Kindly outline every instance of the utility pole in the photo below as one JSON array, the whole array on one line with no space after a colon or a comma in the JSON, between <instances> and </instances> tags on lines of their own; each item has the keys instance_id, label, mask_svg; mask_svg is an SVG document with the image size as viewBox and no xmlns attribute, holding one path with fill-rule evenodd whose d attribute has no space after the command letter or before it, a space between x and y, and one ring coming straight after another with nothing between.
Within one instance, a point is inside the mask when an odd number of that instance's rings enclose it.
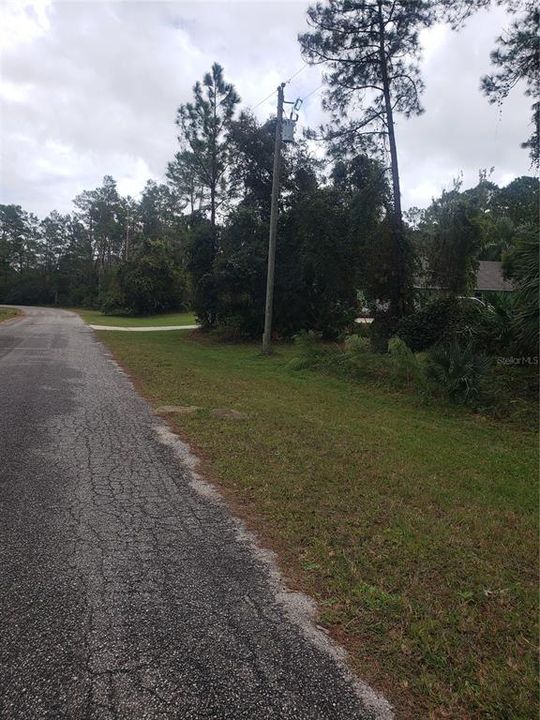
<instances>
[{"instance_id":1,"label":"utility pole","mask_svg":"<svg viewBox=\"0 0 540 720\"><path fill-rule=\"evenodd\" d=\"M125 247L124 254L126 263L129 259L129 252L130 248L129 247L130 243L129 232L129 224L130 220L129 213L129 209L127 209L126 216L126 228Z\"/></svg>"},{"instance_id":2,"label":"utility pole","mask_svg":"<svg viewBox=\"0 0 540 720\"><path fill-rule=\"evenodd\" d=\"M268 260L267 281L264 330L262 346L263 354L270 355L272 351L271 346L274 279L278 209L278 205L280 185L280 170L282 135L283 106L284 102L284 90L285 83L281 83L277 90L278 94L276 131L275 132L275 142L271 204Z\"/></svg>"}]
</instances>

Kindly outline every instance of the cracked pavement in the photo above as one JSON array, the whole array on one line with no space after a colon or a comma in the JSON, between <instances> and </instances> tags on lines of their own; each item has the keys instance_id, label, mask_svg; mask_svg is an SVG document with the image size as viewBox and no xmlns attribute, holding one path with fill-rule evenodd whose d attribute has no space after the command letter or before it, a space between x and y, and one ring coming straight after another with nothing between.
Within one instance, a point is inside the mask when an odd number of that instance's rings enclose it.
<instances>
[{"instance_id":1,"label":"cracked pavement","mask_svg":"<svg viewBox=\"0 0 540 720\"><path fill-rule=\"evenodd\" d=\"M0 717L9 720L71 719L98 720L138 719L354 720L391 717L388 706L347 674L338 660L310 637L280 601L267 568L241 534L225 505L195 491L188 470L171 447L160 441L156 426L160 423L89 328L75 314L51 309L25 308L26 318L0 327Z\"/></svg>"}]
</instances>

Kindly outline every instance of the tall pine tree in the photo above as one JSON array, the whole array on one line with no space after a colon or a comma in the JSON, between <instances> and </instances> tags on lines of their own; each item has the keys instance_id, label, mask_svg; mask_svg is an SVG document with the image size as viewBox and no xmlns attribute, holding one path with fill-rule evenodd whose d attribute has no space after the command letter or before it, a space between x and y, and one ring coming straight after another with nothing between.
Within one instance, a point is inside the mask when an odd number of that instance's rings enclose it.
<instances>
[{"instance_id":1,"label":"tall pine tree","mask_svg":"<svg viewBox=\"0 0 540 720\"><path fill-rule=\"evenodd\" d=\"M513 21L509 30L497 38L497 47L491 54L491 60L496 69L495 73L482 77L482 89L492 103L502 103L516 84L523 80L526 86L525 94L533 98L532 109L532 121L533 131L529 139L521 145L528 149L533 163L538 167L540 160L540 147L539 143L540 127L540 109L539 92L540 62L539 25L540 13L537 2L528 2L516 3L510 8L517 12L522 11Z\"/></svg>"},{"instance_id":2,"label":"tall pine tree","mask_svg":"<svg viewBox=\"0 0 540 720\"><path fill-rule=\"evenodd\" d=\"M216 230L217 211L221 205L229 199L231 187L230 156L231 147L230 136L230 129L236 107L240 99L233 86L225 81L223 69L218 63L214 63L210 72L205 75L202 84L198 81L193 88L193 102L183 104L178 108L176 122L180 130L179 140L182 152L188 150L190 154L178 154L175 161L181 160L188 162L194 174L195 183L204 190L207 197L210 222L214 235ZM168 168L174 174L175 166Z\"/></svg>"},{"instance_id":3,"label":"tall pine tree","mask_svg":"<svg viewBox=\"0 0 540 720\"><path fill-rule=\"evenodd\" d=\"M408 302L407 254L402 216L400 181L395 121L395 115L413 116L421 113L420 95L423 89L419 68L420 45L419 30L433 23L436 3L420 0L331 0L327 3L318 3L308 9L308 20L311 30L299 37L304 55L310 63L326 65L327 90L324 106L333 113L334 129L331 136L349 144L357 152L368 141L379 146L387 140L389 149L392 194L391 221L394 252L393 290L389 298L392 314L397 317L405 312Z\"/></svg>"}]
</instances>

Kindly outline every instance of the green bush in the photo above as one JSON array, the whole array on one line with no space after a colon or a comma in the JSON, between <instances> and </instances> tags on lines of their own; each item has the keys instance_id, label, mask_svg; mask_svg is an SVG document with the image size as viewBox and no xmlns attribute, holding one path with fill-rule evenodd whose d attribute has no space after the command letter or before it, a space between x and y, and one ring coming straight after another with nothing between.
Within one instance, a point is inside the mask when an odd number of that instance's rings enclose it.
<instances>
[{"instance_id":1,"label":"green bush","mask_svg":"<svg viewBox=\"0 0 540 720\"><path fill-rule=\"evenodd\" d=\"M442 341L458 323L460 312L459 303L455 297L445 296L433 300L424 307L402 319L398 325L396 334L402 339L413 352L421 352Z\"/></svg>"},{"instance_id":2,"label":"green bush","mask_svg":"<svg viewBox=\"0 0 540 720\"><path fill-rule=\"evenodd\" d=\"M125 307L125 298L123 294L117 291L113 291L109 290L101 294L99 308L104 315L123 315L127 316L135 314L130 308Z\"/></svg>"},{"instance_id":3,"label":"green bush","mask_svg":"<svg viewBox=\"0 0 540 720\"><path fill-rule=\"evenodd\" d=\"M48 287L45 276L36 271L32 270L28 270L20 273L11 272L6 274L2 273L2 281L0 284L0 302L8 304L32 305L49 304L53 304L55 299L53 291Z\"/></svg>"},{"instance_id":4,"label":"green bush","mask_svg":"<svg viewBox=\"0 0 540 720\"><path fill-rule=\"evenodd\" d=\"M485 305L477 304L466 306L467 299L461 301L465 308L459 326L454 329L454 337L461 338L465 342L469 341L473 343L476 351L481 354L500 355L510 351L515 342L515 336L512 325L514 314L514 305L512 295L499 296L493 295Z\"/></svg>"},{"instance_id":5,"label":"green bush","mask_svg":"<svg viewBox=\"0 0 540 720\"><path fill-rule=\"evenodd\" d=\"M314 330L330 341L337 339L352 326L357 312L356 285L356 245L348 230L348 216L340 196L329 188L315 189L304 197L294 200L280 218L280 244L276 259L273 311L273 331L277 337L292 338L302 329ZM268 226L266 217L254 208L240 206L230 216L221 233L220 251L210 263L200 238L192 242L189 269L193 279L195 291L195 308L200 319L208 324L237 329L242 336L259 338L263 331L267 276ZM198 275L199 267L207 267L206 274ZM198 264L195 272L195 259Z\"/></svg>"},{"instance_id":6,"label":"green bush","mask_svg":"<svg viewBox=\"0 0 540 720\"><path fill-rule=\"evenodd\" d=\"M536 399L538 395L538 379L534 366L522 368L508 368L497 366L484 354L479 352L470 339L454 337L451 341L437 345L425 354L413 353L402 339L395 337L390 339L387 354L373 353L369 340L357 334L349 336L342 345L322 343L318 333L304 331L295 337L296 356L288 363L291 370L313 369L323 373L352 381L367 381L376 386L413 391L422 402L432 402L436 399L445 399L457 404L472 406L475 410L499 417L511 417L520 421L536 417Z\"/></svg>"},{"instance_id":7,"label":"green bush","mask_svg":"<svg viewBox=\"0 0 540 720\"><path fill-rule=\"evenodd\" d=\"M451 401L461 404L476 405L481 397L483 381L490 367L490 362L486 355L477 353L472 342L461 343L455 339L449 343L436 346L427 355L427 375L442 391Z\"/></svg>"},{"instance_id":8,"label":"green bush","mask_svg":"<svg viewBox=\"0 0 540 720\"><path fill-rule=\"evenodd\" d=\"M246 342L253 339L252 334L246 329L243 316L239 315L229 315L220 319L216 328L212 329L212 336L225 343L239 343Z\"/></svg>"},{"instance_id":9,"label":"green bush","mask_svg":"<svg viewBox=\"0 0 540 720\"><path fill-rule=\"evenodd\" d=\"M349 336L345 339L344 346L345 352L352 356L363 355L370 352L371 348L370 341L365 335L359 334L354 334Z\"/></svg>"},{"instance_id":10,"label":"green bush","mask_svg":"<svg viewBox=\"0 0 540 720\"><path fill-rule=\"evenodd\" d=\"M513 281L516 289L515 300L515 311L511 326L514 331L518 350L522 352L537 355L540 341L539 332L540 327L539 312L540 253L538 227L534 225L525 225L518 229L516 246L505 258L505 267L507 274Z\"/></svg>"},{"instance_id":11,"label":"green bush","mask_svg":"<svg viewBox=\"0 0 540 720\"><path fill-rule=\"evenodd\" d=\"M181 269L175 264L165 243L158 241L145 243L144 252L139 253L135 258L119 267L115 282L102 302L102 311L107 312L122 312L137 315L146 315L182 309L186 291L185 277Z\"/></svg>"},{"instance_id":12,"label":"green bush","mask_svg":"<svg viewBox=\"0 0 540 720\"><path fill-rule=\"evenodd\" d=\"M371 323L354 323L354 335L357 335L361 337L369 339L371 337L370 328Z\"/></svg>"},{"instance_id":13,"label":"green bush","mask_svg":"<svg viewBox=\"0 0 540 720\"><path fill-rule=\"evenodd\" d=\"M385 376L387 368L386 358L379 354L373 352L370 339L357 334L346 337L342 350L336 353L334 359L335 371L339 371L342 374L353 379L359 379L363 377L370 377L374 379L381 379Z\"/></svg>"},{"instance_id":14,"label":"green bush","mask_svg":"<svg viewBox=\"0 0 540 720\"><path fill-rule=\"evenodd\" d=\"M125 294L120 286L119 277L120 275L118 267L109 269L102 275L98 300L98 307L101 312L106 315L131 315L135 313L127 307Z\"/></svg>"},{"instance_id":15,"label":"green bush","mask_svg":"<svg viewBox=\"0 0 540 720\"><path fill-rule=\"evenodd\" d=\"M266 290L267 228L254 214L246 210L238 210L223 231L223 251L214 261L212 280L214 284L215 318L222 337L229 337L233 340L247 338L260 338L263 332L264 322ZM274 321L273 330L280 330Z\"/></svg>"},{"instance_id":16,"label":"green bush","mask_svg":"<svg viewBox=\"0 0 540 720\"><path fill-rule=\"evenodd\" d=\"M445 296L432 301L424 307L403 319L399 324L397 334L414 352L422 352L437 345L449 345L454 341L463 346L470 344L476 353L499 355L511 347L513 340L512 324L513 310L512 298L493 297L490 303L484 303L474 298Z\"/></svg>"},{"instance_id":17,"label":"green bush","mask_svg":"<svg viewBox=\"0 0 540 720\"><path fill-rule=\"evenodd\" d=\"M384 311L379 310L375 312L373 321L369 326L369 334L372 350L377 353L386 353L388 349L388 343L391 338L396 335L396 330L399 323L395 316L390 310Z\"/></svg>"},{"instance_id":18,"label":"green bush","mask_svg":"<svg viewBox=\"0 0 540 720\"><path fill-rule=\"evenodd\" d=\"M396 385L414 388L420 396L427 398L430 394L429 384L426 376L425 365L422 361L407 345L404 341L397 337L393 337L389 342L389 355L393 381Z\"/></svg>"},{"instance_id":19,"label":"green bush","mask_svg":"<svg viewBox=\"0 0 540 720\"><path fill-rule=\"evenodd\" d=\"M294 337L294 343L296 351L296 355L289 363L289 367L294 370L300 370L314 367L320 365L323 359L329 358L329 351L321 343L321 335L312 331L302 331Z\"/></svg>"},{"instance_id":20,"label":"green bush","mask_svg":"<svg viewBox=\"0 0 540 720\"><path fill-rule=\"evenodd\" d=\"M323 345L320 341L320 336L312 332L302 332L294 338L297 354L289 364L290 369L297 370L315 368L324 372L354 380L369 378L379 384L402 388L415 389L423 398L429 394L424 365L398 337L390 340L388 354L375 353L371 349L371 344L369 339L356 334L347 337L343 345Z\"/></svg>"},{"instance_id":21,"label":"green bush","mask_svg":"<svg viewBox=\"0 0 540 720\"><path fill-rule=\"evenodd\" d=\"M529 429L537 428L538 420L539 379L538 366L534 364L514 366L496 363L490 367L484 383L484 390L481 401L482 409L495 417L510 418Z\"/></svg>"}]
</instances>

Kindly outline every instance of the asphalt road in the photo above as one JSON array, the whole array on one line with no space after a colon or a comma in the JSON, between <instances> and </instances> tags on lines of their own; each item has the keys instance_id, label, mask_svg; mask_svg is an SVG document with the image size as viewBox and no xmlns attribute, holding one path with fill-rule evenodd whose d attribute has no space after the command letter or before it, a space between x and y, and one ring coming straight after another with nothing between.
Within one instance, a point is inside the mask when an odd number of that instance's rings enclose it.
<instances>
[{"instance_id":1,"label":"asphalt road","mask_svg":"<svg viewBox=\"0 0 540 720\"><path fill-rule=\"evenodd\" d=\"M320 637L288 594L276 590L276 582L223 504L195 490L188 470L171 447L160 441L160 423L88 327L74 314L46 309L26 309L26 319L0 326L0 717L7 720L74 719L135 719L340 720L390 717L387 706L346 675L338 661L324 647Z\"/></svg>"}]
</instances>

